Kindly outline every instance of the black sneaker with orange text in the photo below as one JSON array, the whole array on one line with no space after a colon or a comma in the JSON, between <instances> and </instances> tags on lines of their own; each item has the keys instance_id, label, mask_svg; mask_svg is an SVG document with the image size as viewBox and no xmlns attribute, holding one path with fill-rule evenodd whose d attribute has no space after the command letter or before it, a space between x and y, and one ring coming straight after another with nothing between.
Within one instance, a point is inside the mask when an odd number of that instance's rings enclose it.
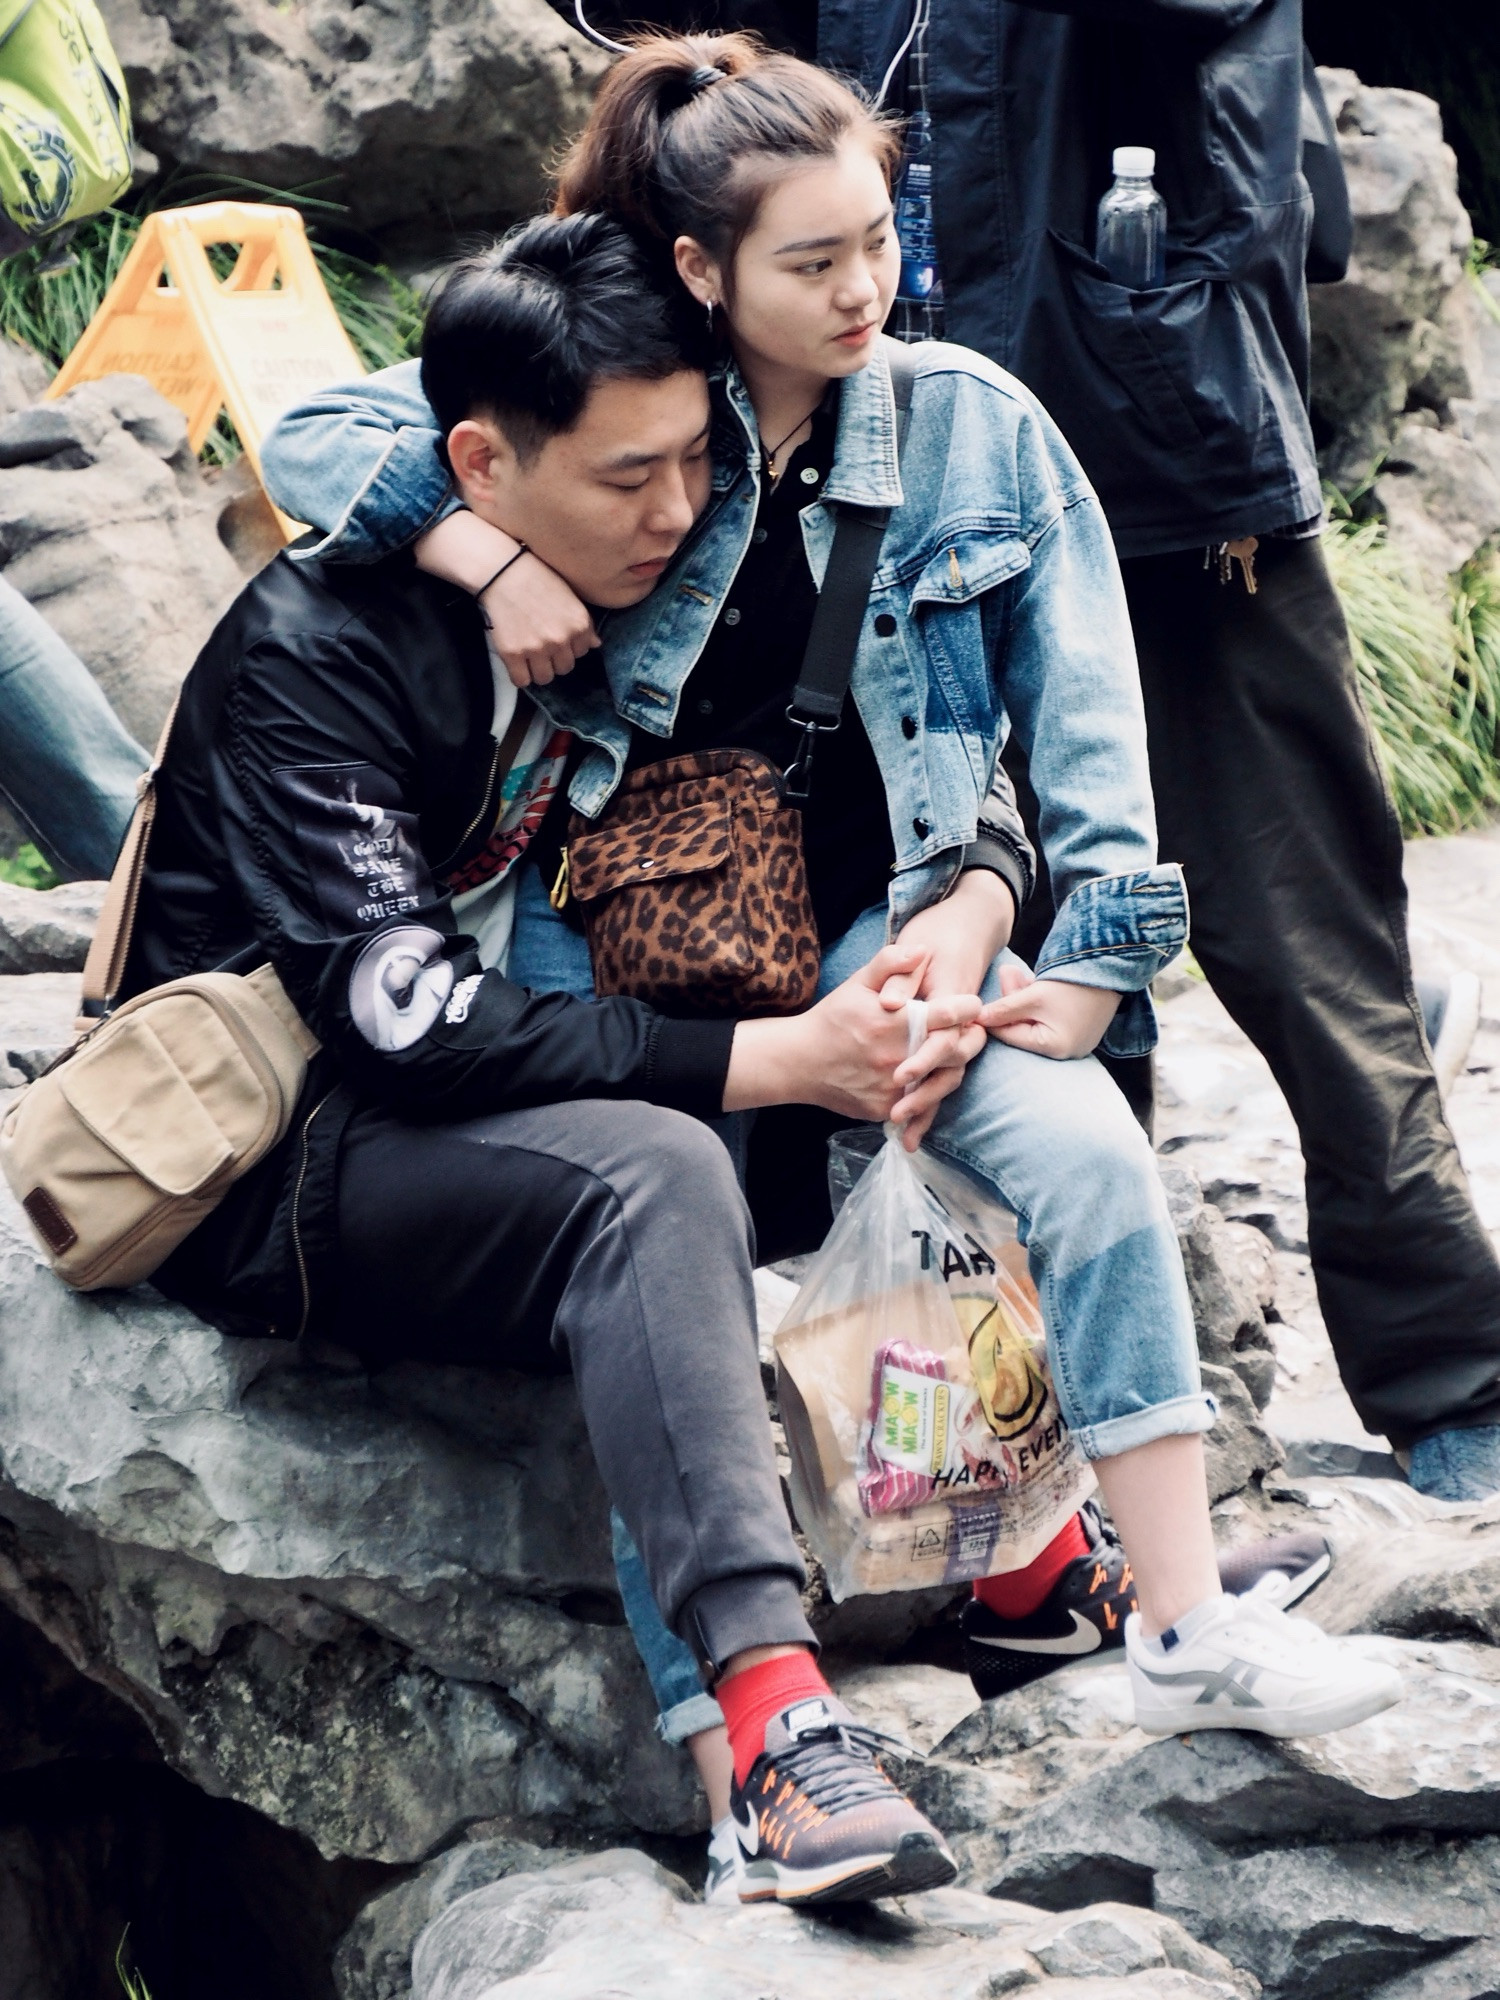
<instances>
[{"instance_id":1,"label":"black sneaker with orange text","mask_svg":"<svg viewBox=\"0 0 1500 2000\"><path fill-rule=\"evenodd\" d=\"M1079 1512L1091 1548L1067 1566L1043 1603L1023 1618L1005 1618L972 1597L959 1619L967 1669L976 1692L985 1700L1005 1695L1073 1662L1123 1648L1125 1618L1137 1608L1133 1572L1114 1530L1090 1501ZM1219 1555L1220 1583L1228 1595L1257 1596L1280 1610L1301 1599L1327 1574L1332 1562L1332 1548L1320 1533L1303 1531L1254 1541Z\"/></svg>"},{"instance_id":2,"label":"black sneaker with orange text","mask_svg":"<svg viewBox=\"0 0 1500 2000\"><path fill-rule=\"evenodd\" d=\"M957 1868L940 1835L885 1774L876 1757L882 1737L857 1723L851 1712L831 1695L800 1699L768 1723L764 1749L742 1785L733 1786L731 1809L744 1860L740 1899L799 1905L872 1900L939 1887L953 1881Z\"/></svg>"}]
</instances>

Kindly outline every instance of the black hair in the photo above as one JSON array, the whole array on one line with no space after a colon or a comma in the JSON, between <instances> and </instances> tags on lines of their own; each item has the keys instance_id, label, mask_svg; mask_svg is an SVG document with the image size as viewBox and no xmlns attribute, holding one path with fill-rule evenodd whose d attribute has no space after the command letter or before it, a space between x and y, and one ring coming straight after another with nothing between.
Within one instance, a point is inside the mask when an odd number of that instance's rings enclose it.
<instances>
[{"instance_id":1,"label":"black hair","mask_svg":"<svg viewBox=\"0 0 1500 2000\"><path fill-rule=\"evenodd\" d=\"M559 214L597 210L615 215L644 240L668 247L682 234L694 238L727 270L769 187L791 170L834 157L848 138L867 144L890 185L900 159L900 128L850 84L819 67L769 49L751 34L642 35L603 78L588 123L561 164L555 208Z\"/></svg>"},{"instance_id":2,"label":"black hair","mask_svg":"<svg viewBox=\"0 0 1500 2000\"><path fill-rule=\"evenodd\" d=\"M550 437L573 427L597 381L614 378L657 380L708 364L707 323L659 252L643 247L622 225L599 213L533 218L462 261L445 277L431 304L423 333L421 381L444 436L468 416L489 415L500 425L523 462L535 457Z\"/></svg>"}]
</instances>

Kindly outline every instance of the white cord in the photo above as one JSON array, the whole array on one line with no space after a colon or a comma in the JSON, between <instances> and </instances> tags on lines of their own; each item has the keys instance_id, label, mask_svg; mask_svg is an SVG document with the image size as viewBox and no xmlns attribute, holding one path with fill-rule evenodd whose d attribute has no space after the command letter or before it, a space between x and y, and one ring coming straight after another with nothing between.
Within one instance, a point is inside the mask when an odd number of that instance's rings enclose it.
<instances>
[{"instance_id":1,"label":"white cord","mask_svg":"<svg viewBox=\"0 0 1500 2000\"><path fill-rule=\"evenodd\" d=\"M905 37L887 69L875 99L875 108L879 110L883 106L896 70L909 51L919 29L926 22L929 0L915 0L911 24ZM581 0L576 0L576 4L581 5Z\"/></svg>"},{"instance_id":2,"label":"white cord","mask_svg":"<svg viewBox=\"0 0 1500 2000\"><path fill-rule=\"evenodd\" d=\"M921 1048L928 1035L928 1002L920 999L910 999L906 1004L906 1016L908 1040L907 1059L911 1058Z\"/></svg>"},{"instance_id":3,"label":"white cord","mask_svg":"<svg viewBox=\"0 0 1500 2000\"><path fill-rule=\"evenodd\" d=\"M584 16L582 0L575 0L575 18L582 33L596 45L610 52L623 55L631 52L628 47L606 37L593 28Z\"/></svg>"}]
</instances>

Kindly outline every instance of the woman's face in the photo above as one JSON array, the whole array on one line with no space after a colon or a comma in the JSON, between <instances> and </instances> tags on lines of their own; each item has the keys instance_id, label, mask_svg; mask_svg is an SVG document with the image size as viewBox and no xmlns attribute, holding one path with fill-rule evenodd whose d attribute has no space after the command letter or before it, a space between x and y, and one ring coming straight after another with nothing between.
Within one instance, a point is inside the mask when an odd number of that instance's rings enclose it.
<instances>
[{"instance_id":1,"label":"woman's face","mask_svg":"<svg viewBox=\"0 0 1500 2000\"><path fill-rule=\"evenodd\" d=\"M726 307L737 351L768 364L824 379L851 375L866 366L895 294L899 276L899 251L885 176L867 144L851 136L832 159L801 167L771 184L735 257L732 285L691 239L678 239L679 269L697 296L715 298Z\"/></svg>"}]
</instances>

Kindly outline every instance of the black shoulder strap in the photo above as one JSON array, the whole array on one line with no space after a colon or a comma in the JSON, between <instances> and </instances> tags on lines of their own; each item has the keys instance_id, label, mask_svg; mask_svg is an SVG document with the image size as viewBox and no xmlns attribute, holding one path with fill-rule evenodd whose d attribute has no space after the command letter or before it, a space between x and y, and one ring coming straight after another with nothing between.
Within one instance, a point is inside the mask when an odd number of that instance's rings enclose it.
<instances>
[{"instance_id":1,"label":"black shoulder strap","mask_svg":"<svg viewBox=\"0 0 1500 2000\"><path fill-rule=\"evenodd\" d=\"M789 799L806 799L816 735L838 728L847 694L869 594L891 510L836 503L837 517L834 539L788 716L804 732L794 761L784 775L784 790ZM898 463L905 440L916 370L910 348L889 338L884 344L895 397Z\"/></svg>"}]
</instances>

